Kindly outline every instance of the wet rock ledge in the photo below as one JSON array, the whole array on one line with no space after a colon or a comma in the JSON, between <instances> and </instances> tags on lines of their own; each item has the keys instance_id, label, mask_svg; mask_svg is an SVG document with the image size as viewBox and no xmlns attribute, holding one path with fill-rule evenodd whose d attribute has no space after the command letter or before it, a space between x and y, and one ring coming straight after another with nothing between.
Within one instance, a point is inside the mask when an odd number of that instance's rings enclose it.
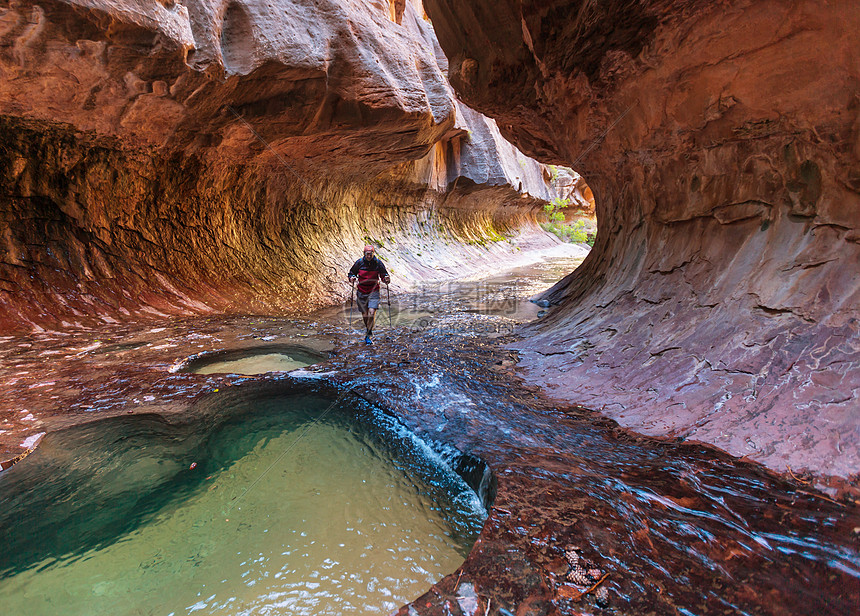
<instances>
[{"instance_id":1,"label":"wet rock ledge","mask_svg":"<svg viewBox=\"0 0 860 616\"><path fill-rule=\"evenodd\" d=\"M852 613L857 601L857 528L860 511L845 492L840 503L815 490L805 478L782 478L755 463L735 459L711 447L638 436L584 408L558 405L516 375L517 355L480 336L449 337L430 332L389 338L371 353L354 346L318 368L321 372L338 369L330 378L394 414L425 441L442 444L486 461L493 474L490 516L464 566L397 613L401 616L512 614L519 616L595 614L737 613L784 614ZM801 536L810 550L802 555L795 549ZM366 364L372 361L376 375L368 382ZM828 562L823 553L844 555L837 560Z\"/></svg>"}]
</instances>

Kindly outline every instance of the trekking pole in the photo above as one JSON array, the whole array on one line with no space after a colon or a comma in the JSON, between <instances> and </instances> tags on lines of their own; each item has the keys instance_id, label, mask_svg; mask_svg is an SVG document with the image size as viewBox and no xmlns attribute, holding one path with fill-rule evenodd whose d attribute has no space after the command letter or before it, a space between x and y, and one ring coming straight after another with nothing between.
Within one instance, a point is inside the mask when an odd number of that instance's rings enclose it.
<instances>
[{"instance_id":1,"label":"trekking pole","mask_svg":"<svg viewBox=\"0 0 860 616\"><path fill-rule=\"evenodd\" d=\"M350 305L349 318L348 320L350 329L354 329L353 324L353 300L355 285L355 281L351 279L351 286Z\"/></svg>"},{"instance_id":2,"label":"trekking pole","mask_svg":"<svg viewBox=\"0 0 860 616\"><path fill-rule=\"evenodd\" d=\"M390 286L387 282L386 284L387 298L388 306L389 320L389 324L390 328L393 328L392 321L391 313L390 290Z\"/></svg>"}]
</instances>

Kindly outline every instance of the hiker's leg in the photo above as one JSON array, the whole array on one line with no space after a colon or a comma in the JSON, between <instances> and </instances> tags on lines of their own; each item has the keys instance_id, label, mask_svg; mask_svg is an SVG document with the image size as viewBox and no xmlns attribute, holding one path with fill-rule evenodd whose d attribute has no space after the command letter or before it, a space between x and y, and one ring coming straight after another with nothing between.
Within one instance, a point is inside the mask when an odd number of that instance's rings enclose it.
<instances>
[{"instance_id":1,"label":"hiker's leg","mask_svg":"<svg viewBox=\"0 0 860 616\"><path fill-rule=\"evenodd\" d=\"M367 303L369 318L369 324L367 328L367 333L369 336L372 332L375 320L375 315L380 303L380 296L378 288L372 292L368 297Z\"/></svg>"},{"instance_id":2,"label":"hiker's leg","mask_svg":"<svg viewBox=\"0 0 860 616\"><path fill-rule=\"evenodd\" d=\"M372 333L373 328L375 320L375 315L376 309L370 308L367 313L367 317L365 319L365 324L368 335Z\"/></svg>"}]
</instances>

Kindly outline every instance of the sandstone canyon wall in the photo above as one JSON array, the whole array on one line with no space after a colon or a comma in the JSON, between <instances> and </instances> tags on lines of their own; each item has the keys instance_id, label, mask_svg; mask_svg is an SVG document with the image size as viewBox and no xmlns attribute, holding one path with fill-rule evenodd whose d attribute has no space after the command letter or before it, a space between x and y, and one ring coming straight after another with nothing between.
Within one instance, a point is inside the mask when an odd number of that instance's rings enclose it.
<instances>
[{"instance_id":1,"label":"sandstone canyon wall","mask_svg":"<svg viewBox=\"0 0 860 616\"><path fill-rule=\"evenodd\" d=\"M0 12L0 331L91 325L120 319L217 312L291 312L332 301L344 292L343 273L365 241L376 241L393 259L394 279L405 285L465 258L494 260L515 255L518 242L550 242L536 231L533 215L551 194L538 165L503 140L495 123L457 103L445 79L446 61L416 3L351 0L347 2L172 1L27 0L6 2ZM448 256L414 268L421 246L450 248Z\"/></svg>"},{"instance_id":2,"label":"sandstone canyon wall","mask_svg":"<svg viewBox=\"0 0 860 616\"><path fill-rule=\"evenodd\" d=\"M597 244L583 266L543 296L557 306L520 346L529 378L547 387L558 398L596 408L638 431L704 441L784 470L790 465L844 478L860 471L860 232L860 59L856 42L860 15L855 2L769 1L550 1L428 0L424 3L451 64L450 80L464 102L497 119L503 133L530 155L576 168L595 192L599 225Z\"/></svg>"}]
</instances>

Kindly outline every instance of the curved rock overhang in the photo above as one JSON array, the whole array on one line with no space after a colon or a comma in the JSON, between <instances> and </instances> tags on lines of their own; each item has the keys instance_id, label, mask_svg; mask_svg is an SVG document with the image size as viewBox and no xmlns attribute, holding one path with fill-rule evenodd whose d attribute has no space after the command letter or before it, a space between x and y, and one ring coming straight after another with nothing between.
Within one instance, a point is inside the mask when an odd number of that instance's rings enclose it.
<instances>
[{"instance_id":1,"label":"curved rock overhang","mask_svg":"<svg viewBox=\"0 0 860 616\"><path fill-rule=\"evenodd\" d=\"M575 167L595 193L599 223L597 243L584 265L543 296L558 306L520 346L528 376L561 399L596 408L638 431L710 442L734 454L755 458L778 470L806 468L825 475L848 477L860 470L860 417L857 413L860 380L860 74L856 41L860 16L853 1L819 2L566 1L543 2L428 0L424 3L451 64L450 79L463 101L497 120L502 132L530 156Z\"/></svg>"},{"instance_id":2,"label":"curved rock overhang","mask_svg":"<svg viewBox=\"0 0 860 616\"><path fill-rule=\"evenodd\" d=\"M394 243L455 246L448 260L474 259L473 246L490 238L519 236L541 242L534 216L551 193L538 165L503 140L495 123L457 103L445 77L447 66L432 29L411 4L325 1L309 7L302 1L122 2L95 0L23 0L0 12L0 332L83 326L126 319L221 312L289 313L336 301L347 268L364 242L378 240L382 254ZM409 284L409 263L428 260L406 250L396 280ZM507 253L499 243L486 251L485 260L494 262Z\"/></svg>"}]
</instances>

